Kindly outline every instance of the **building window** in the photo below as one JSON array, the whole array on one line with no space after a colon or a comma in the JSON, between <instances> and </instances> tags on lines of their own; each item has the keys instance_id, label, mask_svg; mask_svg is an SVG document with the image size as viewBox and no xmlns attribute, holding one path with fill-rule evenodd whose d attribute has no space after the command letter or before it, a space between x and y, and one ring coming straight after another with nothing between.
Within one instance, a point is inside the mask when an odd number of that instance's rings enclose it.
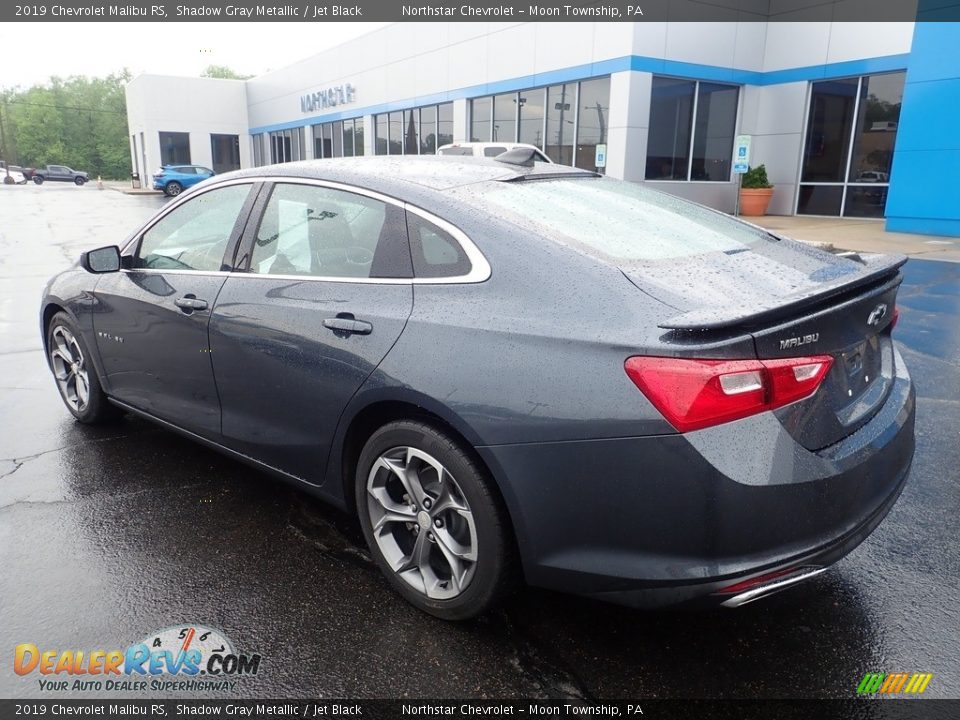
<instances>
[{"instance_id":1,"label":"building window","mask_svg":"<svg viewBox=\"0 0 960 720\"><path fill-rule=\"evenodd\" d=\"M420 109L420 154L435 154L438 146L437 141L438 134L437 125L437 111L435 106L428 106Z\"/></svg>"},{"instance_id":2,"label":"building window","mask_svg":"<svg viewBox=\"0 0 960 720\"><path fill-rule=\"evenodd\" d=\"M264 160L263 145L263 140L264 136L262 133L251 135L253 164L255 167L259 167L265 164Z\"/></svg>"},{"instance_id":3,"label":"building window","mask_svg":"<svg viewBox=\"0 0 960 720\"><path fill-rule=\"evenodd\" d=\"M608 76L575 83L530 89L495 96L476 98L470 101L470 139L475 142L525 143L538 147L554 162L594 170L596 146L607 142L610 83Z\"/></svg>"},{"instance_id":4,"label":"building window","mask_svg":"<svg viewBox=\"0 0 960 720\"><path fill-rule=\"evenodd\" d=\"M438 127L437 142L437 147L448 144L453 143L453 127L454 123L453 116L453 103L445 103L437 106Z\"/></svg>"},{"instance_id":5,"label":"building window","mask_svg":"<svg viewBox=\"0 0 960 720\"><path fill-rule=\"evenodd\" d=\"M510 93L493 97L493 109L492 142L516 142L517 131L518 93Z\"/></svg>"},{"instance_id":6,"label":"building window","mask_svg":"<svg viewBox=\"0 0 960 720\"><path fill-rule=\"evenodd\" d=\"M573 160L574 125L576 117L577 97L577 83L572 83L547 87L547 102L546 123L544 152L553 162L572 166Z\"/></svg>"},{"instance_id":7,"label":"building window","mask_svg":"<svg viewBox=\"0 0 960 720\"><path fill-rule=\"evenodd\" d=\"M191 159L189 139L189 133L183 132L166 132L160 131L159 138L161 153L161 165L191 164Z\"/></svg>"},{"instance_id":8,"label":"building window","mask_svg":"<svg viewBox=\"0 0 960 720\"><path fill-rule=\"evenodd\" d=\"M596 145L607 143L607 135L610 87L609 76L580 83L578 107L578 126L575 165L581 169L596 170Z\"/></svg>"},{"instance_id":9,"label":"building window","mask_svg":"<svg viewBox=\"0 0 960 720\"><path fill-rule=\"evenodd\" d=\"M364 135L364 122L363 118L356 118L353 122L354 127L353 131L354 145L354 152L355 156L362 156L365 154Z\"/></svg>"},{"instance_id":10,"label":"building window","mask_svg":"<svg viewBox=\"0 0 960 720\"><path fill-rule=\"evenodd\" d=\"M543 143L545 100L546 89L541 88L520 92L518 96L519 124L518 134L519 142L534 145L542 149Z\"/></svg>"},{"instance_id":11,"label":"building window","mask_svg":"<svg viewBox=\"0 0 960 720\"><path fill-rule=\"evenodd\" d=\"M739 96L739 86L659 77L653 77L646 170L646 180L686 180L724 182L730 180L731 162Z\"/></svg>"},{"instance_id":12,"label":"building window","mask_svg":"<svg viewBox=\"0 0 960 720\"><path fill-rule=\"evenodd\" d=\"M222 173L240 169L239 135L211 134L211 154L214 173Z\"/></svg>"},{"instance_id":13,"label":"building window","mask_svg":"<svg viewBox=\"0 0 960 720\"><path fill-rule=\"evenodd\" d=\"M305 159L304 136L304 127L290 129L270 133L270 155L272 163L285 163Z\"/></svg>"},{"instance_id":14,"label":"building window","mask_svg":"<svg viewBox=\"0 0 960 720\"><path fill-rule=\"evenodd\" d=\"M403 146L402 139L404 130L403 119L403 113L400 111L388 113L388 154L393 155L398 155L403 153Z\"/></svg>"},{"instance_id":15,"label":"building window","mask_svg":"<svg viewBox=\"0 0 960 720\"><path fill-rule=\"evenodd\" d=\"M897 72L870 76L832 80L813 83L800 183L797 212L803 214L861 217L883 217L889 184L889 178L906 74Z\"/></svg>"},{"instance_id":16,"label":"building window","mask_svg":"<svg viewBox=\"0 0 960 720\"><path fill-rule=\"evenodd\" d=\"M376 115L374 124L375 134L375 155L384 155L388 154L388 119L386 114Z\"/></svg>"},{"instance_id":17,"label":"building window","mask_svg":"<svg viewBox=\"0 0 960 720\"><path fill-rule=\"evenodd\" d=\"M433 105L382 114L374 116L375 142L375 154L380 155L399 155L434 154L439 146L452 142L453 134L453 103L444 103L439 105Z\"/></svg>"},{"instance_id":18,"label":"building window","mask_svg":"<svg viewBox=\"0 0 960 720\"><path fill-rule=\"evenodd\" d=\"M357 118L348 120L312 125L311 130L315 159L326 159L340 157L350 157L364 154L363 139L363 118Z\"/></svg>"},{"instance_id":19,"label":"building window","mask_svg":"<svg viewBox=\"0 0 960 720\"><path fill-rule=\"evenodd\" d=\"M491 142L492 112L492 97L475 98L470 103L471 113L471 130L469 134L472 142Z\"/></svg>"}]
</instances>

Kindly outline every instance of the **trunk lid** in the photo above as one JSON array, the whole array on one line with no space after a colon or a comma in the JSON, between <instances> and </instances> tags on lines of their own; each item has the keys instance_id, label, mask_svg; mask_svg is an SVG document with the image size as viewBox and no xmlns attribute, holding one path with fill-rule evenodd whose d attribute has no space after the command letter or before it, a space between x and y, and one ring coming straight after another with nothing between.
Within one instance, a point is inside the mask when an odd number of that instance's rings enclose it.
<instances>
[{"instance_id":1,"label":"trunk lid","mask_svg":"<svg viewBox=\"0 0 960 720\"><path fill-rule=\"evenodd\" d=\"M903 278L897 269L907 260L901 256L870 256L863 259L851 259L822 252L797 242L772 239L743 248L646 263L621 264L621 270L635 286L677 311L658 324L664 331L663 340L678 348L706 343L713 337L744 331L752 336L758 359L830 355L835 361L815 395L774 411L789 433L807 449L818 450L833 444L860 428L881 407L893 384L893 348L890 336L897 291Z\"/></svg>"}]
</instances>

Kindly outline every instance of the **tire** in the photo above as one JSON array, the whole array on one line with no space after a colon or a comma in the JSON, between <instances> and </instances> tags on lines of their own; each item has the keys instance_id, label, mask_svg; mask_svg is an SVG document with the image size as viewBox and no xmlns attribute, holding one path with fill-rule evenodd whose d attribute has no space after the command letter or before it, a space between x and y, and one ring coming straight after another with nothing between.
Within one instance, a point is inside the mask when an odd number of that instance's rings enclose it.
<instances>
[{"instance_id":1,"label":"tire","mask_svg":"<svg viewBox=\"0 0 960 720\"><path fill-rule=\"evenodd\" d=\"M36 185L42 185L44 181L43 177L38 175L34 175L33 180Z\"/></svg>"},{"instance_id":2,"label":"tire","mask_svg":"<svg viewBox=\"0 0 960 720\"><path fill-rule=\"evenodd\" d=\"M174 197L180 194L183 190L183 186L179 182L175 181L171 181L164 187L164 192L167 196Z\"/></svg>"},{"instance_id":3,"label":"tire","mask_svg":"<svg viewBox=\"0 0 960 720\"><path fill-rule=\"evenodd\" d=\"M492 609L515 584L516 577L512 537L505 510L485 472L457 441L430 425L415 421L396 421L379 428L367 441L358 461L355 480L355 496L360 523L373 558L395 590L418 609L444 620L465 620ZM407 483L401 482L401 475L390 469L390 463L403 468ZM443 468L442 483L436 482ZM375 533L375 522L381 525ZM458 568L455 579L454 562Z\"/></svg>"},{"instance_id":4,"label":"tire","mask_svg":"<svg viewBox=\"0 0 960 720\"><path fill-rule=\"evenodd\" d=\"M118 417L121 413L118 408L110 404L102 388L89 351L83 338L68 315L62 311L55 314L49 324L47 334L47 354L49 363L62 399L67 408L79 422L87 424L98 424Z\"/></svg>"},{"instance_id":5,"label":"tire","mask_svg":"<svg viewBox=\"0 0 960 720\"><path fill-rule=\"evenodd\" d=\"M74 179L74 183L78 186L82 186L84 185L86 181L83 177L77 177Z\"/></svg>"}]
</instances>

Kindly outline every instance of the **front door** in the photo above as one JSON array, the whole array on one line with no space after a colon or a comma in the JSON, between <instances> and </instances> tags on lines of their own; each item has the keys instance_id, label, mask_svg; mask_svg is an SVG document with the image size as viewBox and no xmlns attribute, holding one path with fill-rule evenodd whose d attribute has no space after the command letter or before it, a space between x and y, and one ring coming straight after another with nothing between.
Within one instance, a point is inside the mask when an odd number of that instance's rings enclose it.
<instances>
[{"instance_id":1,"label":"front door","mask_svg":"<svg viewBox=\"0 0 960 720\"><path fill-rule=\"evenodd\" d=\"M210 348L222 409L224 443L285 472L315 484L321 484L330 445L344 407L396 342L411 312L413 303L410 258L401 206L369 195L308 183L286 182L275 185L258 226L249 228L244 248L249 257L249 272L231 274L220 293L210 326Z\"/></svg>"},{"instance_id":2,"label":"front door","mask_svg":"<svg viewBox=\"0 0 960 720\"><path fill-rule=\"evenodd\" d=\"M211 311L228 274L224 259L241 229L251 183L216 188L182 202L146 230L134 247L128 270L102 276L95 291L98 303L94 318L95 337L105 368L110 395L117 399L205 437L216 438L220 432L220 409L213 377L207 331Z\"/></svg>"}]
</instances>

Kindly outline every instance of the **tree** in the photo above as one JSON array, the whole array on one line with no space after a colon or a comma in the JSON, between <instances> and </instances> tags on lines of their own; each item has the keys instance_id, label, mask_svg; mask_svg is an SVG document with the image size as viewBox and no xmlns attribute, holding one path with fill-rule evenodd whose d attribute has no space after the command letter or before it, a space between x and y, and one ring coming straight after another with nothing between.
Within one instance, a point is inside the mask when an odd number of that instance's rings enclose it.
<instances>
[{"instance_id":1,"label":"tree","mask_svg":"<svg viewBox=\"0 0 960 720\"><path fill-rule=\"evenodd\" d=\"M237 73L227 66L211 64L205 70L201 72L201 77L221 79L229 79L246 80L254 76L251 75L242 75Z\"/></svg>"},{"instance_id":2,"label":"tree","mask_svg":"<svg viewBox=\"0 0 960 720\"><path fill-rule=\"evenodd\" d=\"M6 89L0 92L0 112L3 116L8 147L3 148L4 158L10 162L35 167L50 164L64 164L106 178L122 178L129 174L130 161L124 85L132 78L127 70L101 78L75 76L66 78L52 77L47 84L34 86L27 89Z\"/></svg>"}]
</instances>

